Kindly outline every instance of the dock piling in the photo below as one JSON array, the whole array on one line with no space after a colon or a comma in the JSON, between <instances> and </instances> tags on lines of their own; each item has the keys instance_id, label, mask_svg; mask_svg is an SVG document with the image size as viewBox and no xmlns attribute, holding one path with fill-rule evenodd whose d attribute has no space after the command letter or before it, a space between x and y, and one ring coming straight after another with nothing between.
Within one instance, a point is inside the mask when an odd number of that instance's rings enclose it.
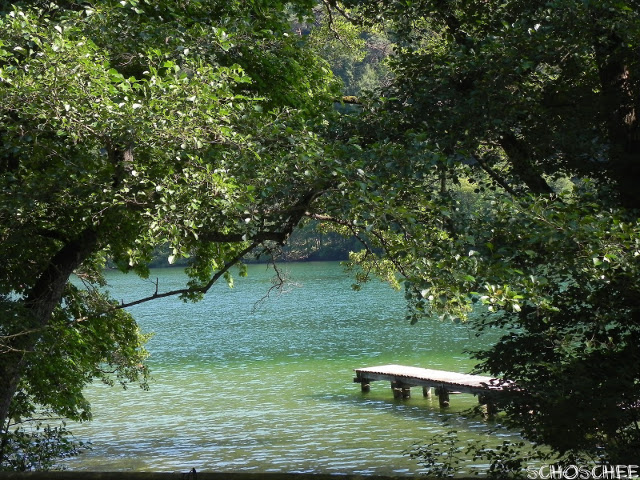
<instances>
[{"instance_id":1,"label":"dock piling","mask_svg":"<svg viewBox=\"0 0 640 480\"><path fill-rule=\"evenodd\" d=\"M435 392L438 397L439 401L439 405L441 408L445 408L450 406L450 403L449 392L444 386L440 386L435 388Z\"/></svg>"}]
</instances>

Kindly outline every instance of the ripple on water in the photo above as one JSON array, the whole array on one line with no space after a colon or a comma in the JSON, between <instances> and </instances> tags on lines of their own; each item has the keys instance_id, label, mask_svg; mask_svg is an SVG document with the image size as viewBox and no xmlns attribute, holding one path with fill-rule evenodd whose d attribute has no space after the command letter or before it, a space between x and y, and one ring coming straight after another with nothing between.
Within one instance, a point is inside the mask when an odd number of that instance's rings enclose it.
<instances>
[{"instance_id":1,"label":"ripple on water","mask_svg":"<svg viewBox=\"0 0 640 480\"><path fill-rule=\"evenodd\" d=\"M64 463L71 469L183 471L195 467L200 471L309 472L399 475L416 473L416 464L401 453L413 443L446 429L443 420L453 421L460 435L483 435L483 421L457 421L459 412L476 404L474 396L455 396L448 414L441 411L436 400L422 398L421 393L408 400L394 400L387 383L374 382L370 393L364 396L352 381L354 368L378 364L395 363L468 372L473 363L461 352L480 346L464 326L426 322L411 326L406 321L402 294L376 283L367 284L360 293L350 290L351 279L339 275L340 267L334 264L289 265L291 275L305 285L288 294L269 300L254 312L253 306L271 285L263 267L250 266L250 277L236 282L236 289L218 288L199 305L167 300L140 305L132 309L144 331L156 332L149 346L153 379L150 392L132 388L124 392L95 384L86 392L93 405L95 421L74 427L77 437L93 440L93 451ZM108 275L114 297L126 299L141 292L129 276ZM180 286L181 274L175 270L152 272L167 290Z\"/></svg>"}]
</instances>

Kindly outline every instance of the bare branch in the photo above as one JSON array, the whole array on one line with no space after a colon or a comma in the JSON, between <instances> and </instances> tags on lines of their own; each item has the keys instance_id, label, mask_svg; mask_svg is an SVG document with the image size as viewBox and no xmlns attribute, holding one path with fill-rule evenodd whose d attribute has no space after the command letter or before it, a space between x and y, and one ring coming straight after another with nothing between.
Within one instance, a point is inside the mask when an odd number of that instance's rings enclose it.
<instances>
[{"instance_id":1,"label":"bare branch","mask_svg":"<svg viewBox=\"0 0 640 480\"><path fill-rule=\"evenodd\" d=\"M15 348L10 345L9 342L17 338L29 335L40 332L44 330L44 328L35 328L37 329L26 330L14 334L8 335L4 335L0 336L0 354L5 354L10 352L19 353L29 353L33 350Z\"/></svg>"},{"instance_id":2,"label":"bare branch","mask_svg":"<svg viewBox=\"0 0 640 480\"><path fill-rule=\"evenodd\" d=\"M246 234L240 233L203 232L205 233L199 233L199 238L204 241L219 243L235 243L242 242L247 240ZM255 234L249 239L259 243L270 241L281 243L285 241L288 236L287 231L262 231Z\"/></svg>"},{"instance_id":3,"label":"bare branch","mask_svg":"<svg viewBox=\"0 0 640 480\"><path fill-rule=\"evenodd\" d=\"M249 236L245 233L240 232L234 233L225 233L213 231L209 232L199 232L199 238L205 241L214 242L225 242L234 243L248 241L260 243L271 241L283 245L291 234L302 218L307 214L307 210L316 198L321 195L324 191L323 189L315 189L309 191L290 207L281 211L270 213L274 219L280 217L280 228L275 230L264 230L256 232Z\"/></svg>"},{"instance_id":4,"label":"bare branch","mask_svg":"<svg viewBox=\"0 0 640 480\"><path fill-rule=\"evenodd\" d=\"M334 9L347 20L352 23L357 24L361 22L358 22L347 13L346 10L339 6L337 0L323 0L323 4L324 4L326 9L330 12L332 7Z\"/></svg>"},{"instance_id":5,"label":"bare branch","mask_svg":"<svg viewBox=\"0 0 640 480\"><path fill-rule=\"evenodd\" d=\"M330 223L334 223L342 226L346 226L351 227L352 223L348 221L342 220L328 215L320 214L316 214L308 212L305 214L310 218L320 221L325 221Z\"/></svg>"},{"instance_id":6,"label":"bare branch","mask_svg":"<svg viewBox=\"0 0 640 480\"><path fill-rule=\"evenodd\" d=\"M275 260L276 255L273 249L268 249L268 253L270 258L269 265L273 267L275 274L271 281L272 285L264 296L255 302L251 312L257 311L259 307L265 303L271 296L271 294L274 290L278 292L278 295L285 293L285 285L292 285L287 276L279 267ZM293 284L294 286L298 285Z\"/></svg>"}]
</instances>

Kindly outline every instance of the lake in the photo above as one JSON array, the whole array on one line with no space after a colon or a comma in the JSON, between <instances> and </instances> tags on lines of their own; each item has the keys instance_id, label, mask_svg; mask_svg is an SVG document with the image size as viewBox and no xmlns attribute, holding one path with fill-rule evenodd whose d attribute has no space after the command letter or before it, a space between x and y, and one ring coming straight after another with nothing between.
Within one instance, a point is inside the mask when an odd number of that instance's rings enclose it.
<instances>
[{"instance_id":1,"label":"lake","mask_svg":"<svg viewBox=\"0 0 640 480\"><path fill-rule=\"evenodd\" d=\"M415 462L402 454L408 447L448 428L443 422L453 425L461 436L484 436L486 420L465 418L459 413L477 404L474 395L452 395L450 409L440 409L437 398L425 399L417 387L409 400L394 400L388 382L375 382L367 395L353 381L353 368L394 363L468 373L474 364L463 351L483 345L465 325L426 320L412 326L405 318L404 294L374 280L357 292L350 288L352 281L337 262L282 264L292 283L284 294L273 293L265 299L274 273L264 265L249 265L249 278L237 278L231 290L224 282L212 289L202 303L184 303L176 298L157 300L130 308L144 332L155 333L148 345L152 375L149 392L133 387L125 391L96 383L86 392L93 406L94 421L69 426L78 439L91 441L94 449L64 463L71 470L111 471L116 470L173 471L217 471L351 473L389 475L415 474L419 469ZM127 301L154 293L155 285L131 275L109 272L107 277L113 297ZM160 292L183 286L184 274L178 269L153 270L151 279L158 279Z\"/></svg>"}]
</instances>

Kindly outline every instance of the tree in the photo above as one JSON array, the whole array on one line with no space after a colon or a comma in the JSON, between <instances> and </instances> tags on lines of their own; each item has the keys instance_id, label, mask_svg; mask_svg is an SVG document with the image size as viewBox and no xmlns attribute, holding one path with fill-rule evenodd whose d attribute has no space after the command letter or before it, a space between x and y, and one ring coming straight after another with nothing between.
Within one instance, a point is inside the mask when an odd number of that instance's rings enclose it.
<instances>
[{"instance_id":1,"label":"tree","mask_svg":"<svg viewBox=\"0 0 640 480\"><path fill-rule=\"evenodd\" d=\"M140 0L85 2L0 2L0 302L3 306L0 327L0 452L3 464L11 454L11 442L20 438L9 429L39 412L83 420L91 415L81 387L95 378L145 385L144 340L133 318L116 302L98 290L107 257L122 270L148 275L147 264L156 246L170 244L170 260L189 256L189 283L179 291L156 293L140 302L178 293L186 300L197 300L221 277L230 281L231 268L249 254L257 254L283 242L328 185L320 174L326 162L317 132L334 96L334 84L328 68L289 32L289 15L307 12L314 2L154 1ZM69 281L72 274L84 284L83 289Z\"/></svg>"},{"instance_id":2,"label":"tree","mask_svg":"<svg viewBox=\"0 0 640 480\"><path fill-rule=\"evenodd\" d=\"M327 2L319 2L314 9L315 18L313 24L297 24L293 27L302 35L308 35L311 47L323 58L327 61L335 75L343 81L342 94L347 97L360 95L363 91L371 91L387 81L386 60L393 51L393 46L387 37L379 30L364 27L350 22L341 15L335 15Z\"/></svg>"},{"instance_id":3,"label":"tree","mask_svg":"<svg viewBox=\"0 0 640 480\"><path fill-rule=\"evenodd\" d=\"M559 455L586 456L615 464L633 463L640 448L640 425L638 416L640 357L634 347L640 339L639 269L640 133L637 116L640 99L640 60L635 49L640 41L640 10L636 1L555 2L394 1L368 2L349 0L331 5L354 22L385 27L398 46L390 65L394 82L363 103L359 119L350 118L335 134L357 160L362 190L351 189L349 206L327 202L325 220L360 236L367 247L353 258L353 263L388 276L394 271L403 274L412 321L437 312L445 317L463 318L472 310L483 312L476 329L500 329L505 333L493 347L477 353L478 369L515 382L518 390L501 400L512 425L519 427L527 439L549 445Z\"/></svg>"},{"instance_id":4,"label":"tree","mask_svg":"<svg viewBox=\"0 0 640 480\"><path fill-rule=\"evenodd\" d=\"M326 0L332 14L386 31L395 44L390 83L335 122L328 112L337 93L329 69L290 28L289 15L312 10L314 2L103 1L97 2L2 2L0 58L0 238L3 318L1 326L0 423L5 440L11 424L41 408L76 419L90 415L80 387L93 378L145 383L143 339L124 307L98 292L105 258L144 277L154 247L169 244L171 261L187 256L189 280L184 289L156 293L138 302L175 294L194 301L238 265L246 255L263 253L286 241L303 218L309 217L359 239L364 249L351 257L363 282L374 272L394 282L403 277L411 321L434 313L461 319L481 303L484 313L475 327L503 329L504 335L494 347L475 354L483 371L514 381L519 389L503 401L512 421L529 439L550 445L558 454L600 456L610 463L631 463L638 448L639 355L638 254L639 60L634 50L640 41L639 9L634 1L474 2ZM73 273L86 284L81 290L68 281Z\"/></svg>"}]
</instances>

